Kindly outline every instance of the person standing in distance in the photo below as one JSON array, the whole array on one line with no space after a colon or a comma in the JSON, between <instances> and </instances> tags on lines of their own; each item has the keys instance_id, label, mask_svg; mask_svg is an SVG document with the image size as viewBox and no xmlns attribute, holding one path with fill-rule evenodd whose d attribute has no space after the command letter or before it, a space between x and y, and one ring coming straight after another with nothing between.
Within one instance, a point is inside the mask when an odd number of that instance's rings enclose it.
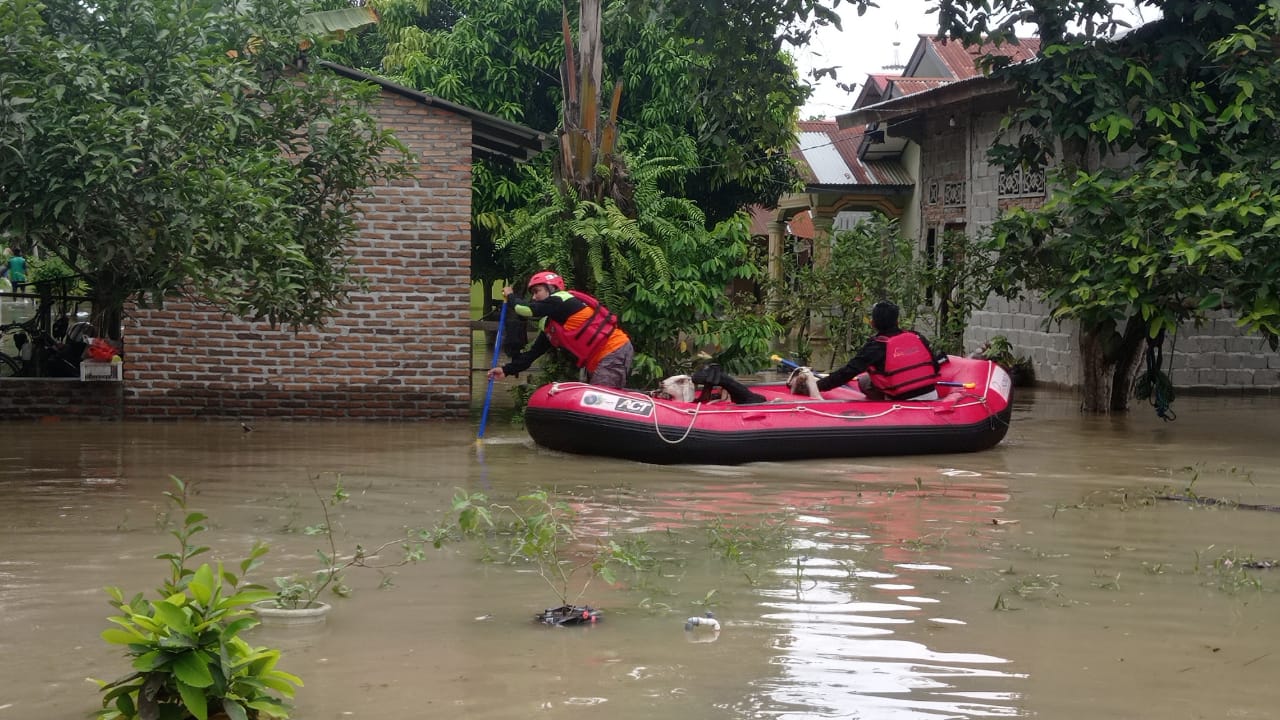
<instances>
[{"instance_id":1,"label":"person standing in distance","mask_svg":"<svg viewBox=\"0 0 1280 720\"><path fill-rule=\"evenodd\" d=\"M18 248L15 247L10 249L11 254L7 262L8 276L14 293L18 293L23 292L27 283L27 261Z\"/></svg>"},{"instance_id":2,"label":"person standing in distance","mask_svg":"<svg viewBox=\"0 0 1280 720\"><path fill-rule=\"evenodd\" d=\"M622 388L626 386L634 357L634 348L629 337L620 327L618 317L588 294L574 290L566 290L563 278L553 270L543 270L533 274L528 283L529 300L513 297L513 287L504 287L503 293L517 316L538 320L540 333L528 350L515 355L508 364L488 370L488 378L495 379L516 376L553 347L567 350L586 371L589 383L606 387Z\"/></svg>"}]
</instances>

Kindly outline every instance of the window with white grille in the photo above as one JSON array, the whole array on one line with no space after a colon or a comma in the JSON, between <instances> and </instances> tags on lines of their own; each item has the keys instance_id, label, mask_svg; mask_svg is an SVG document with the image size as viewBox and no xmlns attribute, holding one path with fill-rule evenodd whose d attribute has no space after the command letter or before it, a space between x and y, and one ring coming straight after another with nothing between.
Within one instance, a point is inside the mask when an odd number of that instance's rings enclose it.
<instances>
[{"instance_id":1,"label":"window with white grille","mask_svg":"<svg viewBox=\"0 0 1280 720\"><path fill-rule=\"evenodd\" d=\"M1034 169L1019 167L1011 172L1000 171L998 182L998 198L1005 198L1044 197L1046 190L1045 173L1043 169Z\"/></svg>"},{"instance_id":2,"label":"window with white grille","mask_svg":"<svg viewBox=\"0 0 1280 720\"><path fill-rule=\"evenodd\" d=\"M943 189L942 194L944 207L964 207L966 203L966 181L953 181L943 183Z\"/></svg>"}]
</instances>

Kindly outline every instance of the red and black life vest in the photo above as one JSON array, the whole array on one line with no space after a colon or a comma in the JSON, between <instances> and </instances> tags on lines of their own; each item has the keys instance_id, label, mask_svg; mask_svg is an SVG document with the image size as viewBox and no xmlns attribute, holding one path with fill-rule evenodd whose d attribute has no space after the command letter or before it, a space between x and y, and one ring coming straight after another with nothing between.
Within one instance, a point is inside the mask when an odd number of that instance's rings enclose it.
<instances>
[{"instance_id":1,"label":"red and black life vest","mask_svg":"<svg viewBox=\"0 0 1280 720\"><path fill-rule=\"evenodd\" d=\"M914 395L933 386L939 376L933 357L919 335L910 331L904 331L896 335L875 337L876 341L885 343L885 358L883 372L870 371L872 385L890 397L901 397Z\"/></svg>"},{"instance_id":2,"label":"red and black life vest","mask_svg":"<svg viewBox=\"0 0 1280 720\"><path fill-rule=\"evenodd\" d=\"M569 296L577 298L592 310L592 314L582 326L573 331L567 331L562 324L547 318L543 330L553 346L567 350L577 358L579 367L585 366L589 360L619 326L619 318L592 296L576 290L569 290L555 293L565 299Z\"/></svg>"}]
</instances>

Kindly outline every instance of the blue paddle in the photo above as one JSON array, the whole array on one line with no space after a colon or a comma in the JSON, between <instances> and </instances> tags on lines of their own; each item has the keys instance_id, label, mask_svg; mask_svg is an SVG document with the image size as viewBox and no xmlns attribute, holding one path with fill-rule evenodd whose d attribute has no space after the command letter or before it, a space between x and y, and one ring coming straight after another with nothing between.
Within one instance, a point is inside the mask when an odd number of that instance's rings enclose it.
<instances>
[{"instance_id":1,"label":"blue paddle","mask_svg":"<svg viewBox=\"0 0 1280 720\"><path fill-rule=\"evenodd\" d=\"M790 369L796 369L800 367L798 364L793 361L784 358L779 355L775 354L771 356L771 360L780 364Z\"/></svg>"},{"instance_id":2,"label":"blue paddle","mask_svg":"<svg viewBox=\"0 0 1280 720\"><path fill-rule=\"evenodd\" d=\"M505 321L508 304L505 299L501 307L495 339L495 348L491 367L496 367L500 358ZM494 379L490 375L488 382L477 438L477 445L483 440L494 386Z\"/></svg>"}]
</instances>

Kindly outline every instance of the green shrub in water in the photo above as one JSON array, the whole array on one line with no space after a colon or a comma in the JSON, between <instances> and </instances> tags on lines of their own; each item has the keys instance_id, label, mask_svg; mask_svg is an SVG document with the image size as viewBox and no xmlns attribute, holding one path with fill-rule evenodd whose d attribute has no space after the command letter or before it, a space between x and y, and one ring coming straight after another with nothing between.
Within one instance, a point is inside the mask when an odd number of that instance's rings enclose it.
<instances>
[{"instance_id":1,"label":"green shrub in water","mask_svg":"<svg viewBox=\"0 0 1280 720\"><path fill-rule=\"evenodd\" d=\"M596 577L611 585L616 582L614 567L626 567L638 572L652 567L653 561L642 544L627 542L620 543L608 538L585 541L575 528L576 513L568 503L555 497L550 490L536 488L517 498L514 505L491 503L484 493L468 493L460 488L455 491L453 510L457 514L459 530L467 537L487 537L491 534L506 541L507 562L523 561L531 564L553 592L561 605L577 605Z\"/></svg>"},{"instance_id":2,"label":"green shrub in water","mask_svg":"<svg viewBox=\"0 0 1280 720\"><path fill-rule=\"evenodd\" d=\"M173 477L178 492L165 493L174 510L182 513L182 526L171 531L181 550L156 556L169 562L171 573L158 591L159 599L148 600L140 593L128 601L117 587L106 588L119 614L108 619L117 626L102 632L104 641L126 647L126 655L132 658L133 672L113 682L97 681L103 693L103 708L95 715L102 720L176 720L222 718L229 720L259 720L289 717L290 706L283 698L291 698L301 679L275 668L280 656L279 650L251 646L239 634L259 624L248 606L273 597L274 593L260 586L241 583L240 579L258 565L267 547L256 543L247 558L238 563L240 578L225 569L220 561L215 567L205 562L192 570L191 559L210 550L193 544L192 537L205 530L206 515L187 510L187 485Z\"/></svg>"},{"instance_id":3,"label":"green shrub in water","mask_svg":"<svg viewBox=\"0 0 1280 720\"><path fill-rule=\"evenodd\" d=\"M323 522L303 528L304 534L322 538L324 544L315 551L321 566L309 573L302 573L274 578L277 588L273 596L275 607L287 609L299 609L315 607L320 603L320 595L327 589L339 597L348 597L352 589L343 581L345 571L356 567L374 569L383 575L382 587L389 587L392 582L387 570L423 560L425 556L425 546L429 543L438 550L449 540L448 528L437 527L433 529L421 528L407 530L404 536L383 543L371 550L357 544L349 556L339 556L330 509L346 504L350 497L343 484L342 476L338 475L333 492L327 498L321 495L316 484L320 477L308 478L311 489L318 500ZM380 561L381 552L397 545L402 552L398 558Z\"/></svg>"}]
</instances>

